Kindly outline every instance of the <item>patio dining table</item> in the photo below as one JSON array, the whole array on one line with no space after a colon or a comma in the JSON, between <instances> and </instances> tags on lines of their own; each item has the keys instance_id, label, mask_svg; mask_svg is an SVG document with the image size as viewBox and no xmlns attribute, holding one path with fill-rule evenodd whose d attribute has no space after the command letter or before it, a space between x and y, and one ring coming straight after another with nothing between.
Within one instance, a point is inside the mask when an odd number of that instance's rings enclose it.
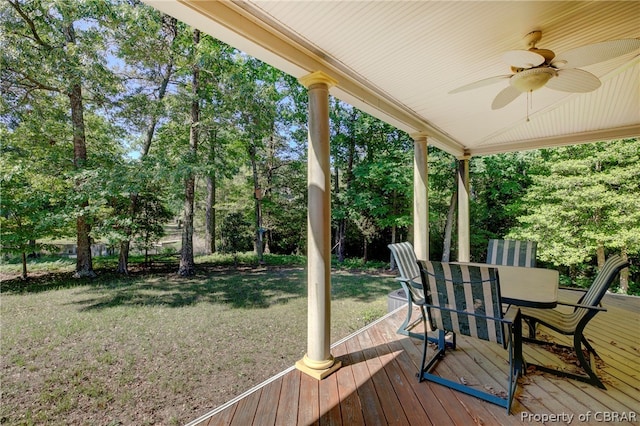
<instances>
[{"instance_id":1,"label":"patio dining table","mask_svg":"<svg viewBox=\"0 0 640 426\"><path fill-rule=\"evenodd\" d=\"M539 308L556 308L558 299L559 275L557 270L538 268L514 266L492 265L481 263L451 262L455 263L475 266L494 267L498 269L501 297L503 303L511 305Z\"/></svg>"}]
</instances>

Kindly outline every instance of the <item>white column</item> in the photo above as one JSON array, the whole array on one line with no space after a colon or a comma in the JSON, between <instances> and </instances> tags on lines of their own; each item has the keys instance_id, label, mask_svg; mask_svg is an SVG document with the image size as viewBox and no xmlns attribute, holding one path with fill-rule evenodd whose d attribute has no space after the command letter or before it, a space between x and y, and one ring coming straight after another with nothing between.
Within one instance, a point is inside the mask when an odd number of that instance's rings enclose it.
<instances>
[{"instance_id":1,"label":"white column","mask_svg":"<svg viewBox=\"0 0 640 426\"><path fill-rule=\"evenodd\" d=\"M340 362L336 361L330 353L331 291L331 235L330 231L331 217L330 198L331 194L330 175L329 107L329 88L337 82L323 72L315 72L299 79L308 90L309 106L308 133L308 219L307 223L308 288L308 318L307 351L303 358L296 363L296 367L303 372L319 380L323 379L341 366Z\"/></svg>"},{"instance_id":2,"label":"white column","mask_svg":"<svg viewBox=\"0 0 640 426\"><path fill-rule=\"evenodd\" d=\"M428 158L427 137L421 133L411 135L414 140L413 199L413 244L415 253L417 258L423 260L429 260L429 222L428 217L429 213L428 204Z\"/></svg>"},{"instance_id":3,"label":"white column","mask_svg":"<svg viewBox=\"0 0 640 426\"><path fill-rule=\"evenodd\" d=\"M459 164L457 176L458 194L458 253L457 260L460 262L470 262L470 223L469 200L469 155L459 158Z\"/></svg>"}]
</instances>

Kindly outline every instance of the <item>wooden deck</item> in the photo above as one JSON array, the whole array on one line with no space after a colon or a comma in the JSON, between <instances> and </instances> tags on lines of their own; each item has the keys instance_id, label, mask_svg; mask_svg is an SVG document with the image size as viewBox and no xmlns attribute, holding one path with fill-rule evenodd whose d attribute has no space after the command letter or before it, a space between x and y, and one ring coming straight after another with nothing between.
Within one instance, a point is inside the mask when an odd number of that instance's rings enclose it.
<instances>
[{"instance_id":1,"label":"wooden deck","mask_svg":"<svg viewBox=\"0 0 640 426\"><path fill-rule=\"evenodd\" d=\"M521 379L510 417L502 408L429 382L418 383L416 375L421 353L421 341L397 334L396 330L403 318L405 312L402 308L334 345L331 353L343 362L343 367L321 382L291 368L189 424L201 426L222 425L385 425L389 424L410 425L466 425L470 424L495 425L544 423L549 424L598 424L610 422L620 425L640 423L640 298L607 295L603 304L609 311L596 315L587 328L586 335L602 358L598 372L608 389L604 390L576 381L534 372ZM500 346L458 336L458 350L448 352L444 360L437 365L435 372L484 389L503 390L507 372L506 353ZM524 359L541 364L561 364L558 356L540 347L526 344L524 348Z\"/></svg>"}]
</instances>

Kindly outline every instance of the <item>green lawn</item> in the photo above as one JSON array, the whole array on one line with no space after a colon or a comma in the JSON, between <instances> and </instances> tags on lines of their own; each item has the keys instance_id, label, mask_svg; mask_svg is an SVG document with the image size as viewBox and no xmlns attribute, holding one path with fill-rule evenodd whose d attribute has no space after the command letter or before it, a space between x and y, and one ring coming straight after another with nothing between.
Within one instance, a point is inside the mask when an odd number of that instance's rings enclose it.
<instances>
[{"instance_id":1,"label":"green lawn","mask_svg":"<svg viewBox=\"0 0 640 426\"><path fill-rule=\"evenodd\" d=\"M2 400L0 424L184 424L288 367L306 352L306 274L303 266L234 267L200 263L197 277L179 279L173 268L139 271L124 278L99 270L99 278L92 281L73 281L67 272L42 276L26 284L14 280L2 282L1 317ZM376 272L337 270L332 276L332 339L336 341L386 313L386 294L399 286L391 276Z\"/></svg>"}]
</instances>

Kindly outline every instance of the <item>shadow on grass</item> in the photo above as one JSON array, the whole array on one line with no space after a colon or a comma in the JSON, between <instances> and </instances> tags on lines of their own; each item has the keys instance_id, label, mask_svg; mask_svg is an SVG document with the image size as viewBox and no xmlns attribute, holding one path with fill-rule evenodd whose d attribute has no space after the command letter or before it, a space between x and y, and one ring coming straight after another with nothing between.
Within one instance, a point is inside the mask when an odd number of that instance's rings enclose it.
<instances>
[{"instance_id":1,"label":"shadow on grass","mask_svg":"<svg viewBox=\"0 0 640 426\"><path fill-rule=\"evenodd\" d=\"M32 278L27 281L15 280L2 283L2 292L15 294L36 293L52 290L75 288L82 289L80 294L89 296L71 303L83 311L92 311L121 306L141 307L146 306L181 307L203 303L211 303L227 305L233 308L258 309L284 303L307 296L307 279L305 269L300 267L238 268L199 264L194 277L180 277L176 274L177 265L134 270L126 277L113 272L98 271L98 277L91 279L72 279L69 273L49 274ZM332 275L332 299L352 298L365 302L374 300L398 286L391 277L359 272L338 271Z\"/></svg>"},{"instance_id":2,"label":"shadow on grass","mask_svg":"<svg viewBox=\"0 0 640 426\"><path fill-rule=\"evenodd\" d=\"M84 292L95 297L76 302L84 310L96 310L119 306L149 306L180 307L202 303L213 303L229 305L234 308L265 308L277 303L286 303L292 299L303 297L306 293L301 269L280 269L274 270L254 269L244 269L206 268L199 265L197 276L185 278L177 276L174 271L170 274L157 274L149 275L125 284L117 282L110 286L94 287L88 289Z\"/></svg>"}]
</instances>

